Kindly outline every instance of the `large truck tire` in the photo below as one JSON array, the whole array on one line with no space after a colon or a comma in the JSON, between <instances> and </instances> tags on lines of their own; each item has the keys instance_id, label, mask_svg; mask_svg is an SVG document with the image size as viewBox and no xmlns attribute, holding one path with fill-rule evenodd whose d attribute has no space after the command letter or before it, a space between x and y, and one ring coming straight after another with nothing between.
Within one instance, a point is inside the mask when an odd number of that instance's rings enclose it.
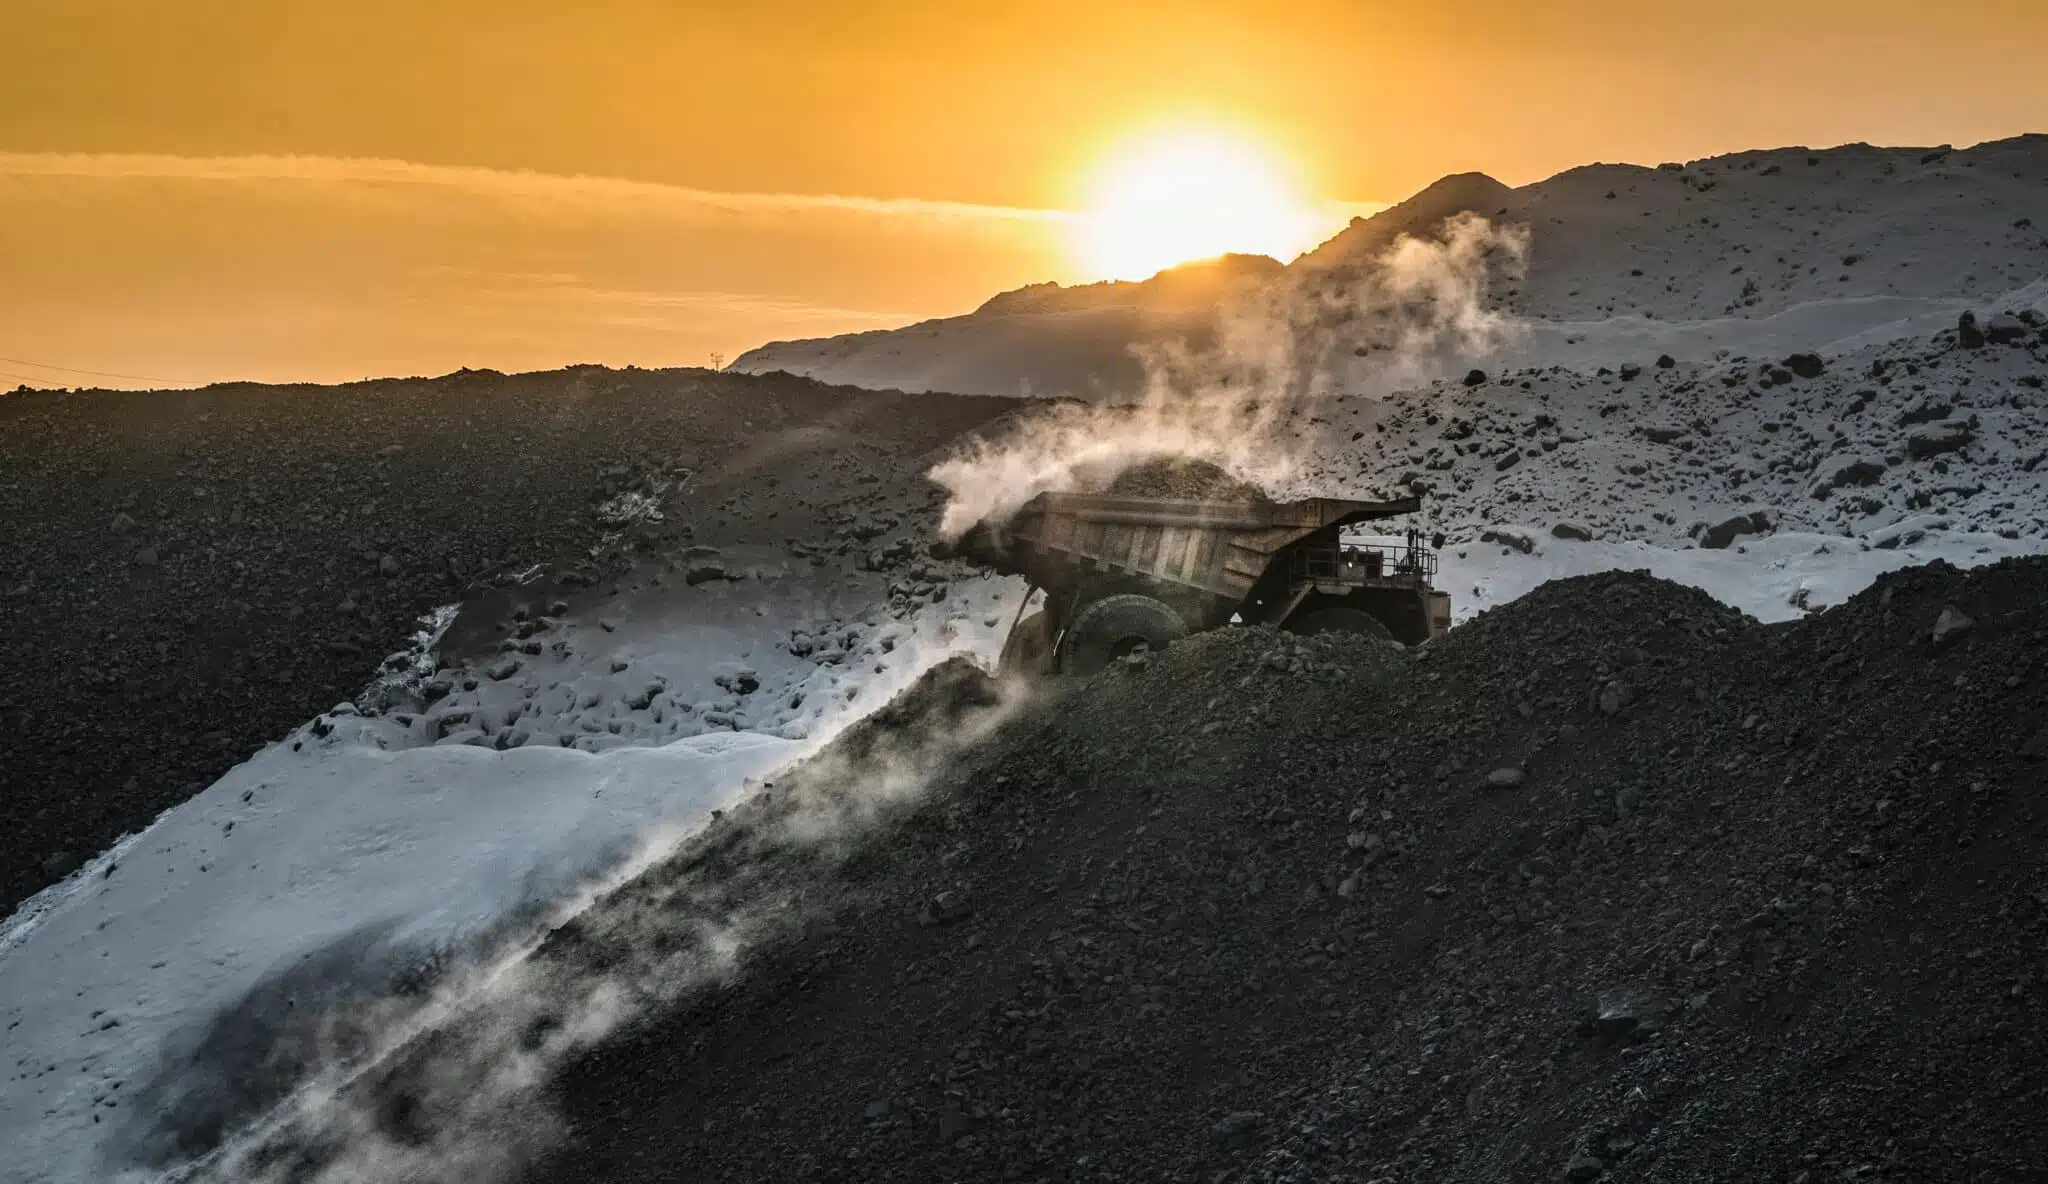
<instances>
[{"instance_id":1,"label":"large truck tire","mask_svg":"<svg viewBox=\"0 0 2048 1184\"><path fill-rule=\"evenodd\" d=\"M1014 625L1004 643L998 663L997 673L999 677L1036 677L1049 673L1051 642L1049 619L1041 609L1024 616Z\"/></svg>"},{"instance_id":2,"label":"large truck tire","mask_svg":"<svg viewBox=\"0 0 2048 1184\"><path fill-rule=\"evenodd\" d=\"M1286 625L1288 631L1304 635L1327 633L1349 633L1387 641L1395 640L1386 624L1364 610L1347 605L1339 605L1314 610L1289 620Z\"/></svg>"},{"instance_id":3,"label":"large truck tire","mask_svg":"<svg viewBox=\"0 0 2048 1184\"><path fill-rule=\"evenodd\" d=\"M1157 651L1185 637L1189 631L1185 620L1170 606L1154 598L1138 594L1108 596L1081 607L1061 644L1060 669L1065 674L1091 675L1137 650Z\"/></svg>"}]
</instances>

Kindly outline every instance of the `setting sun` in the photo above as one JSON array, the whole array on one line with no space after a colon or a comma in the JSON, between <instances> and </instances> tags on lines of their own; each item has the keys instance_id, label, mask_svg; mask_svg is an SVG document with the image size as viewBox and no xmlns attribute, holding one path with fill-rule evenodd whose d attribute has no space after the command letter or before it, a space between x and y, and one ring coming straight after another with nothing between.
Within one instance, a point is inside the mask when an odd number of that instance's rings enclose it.
<instances>
[{"instance_id":1,"label":"setting sun","mask_svg":"<svg viewBox=\"0 0 2048 1184\"><path fill-rule=\"evenodd\" d=\"M1098 278L1137 280L1181 263L1234 252L1263 254L1286 260L1314 245L1333 228L1292 182L1286 165L1249 141L1213 133L1181 133L1145 140L1114 153L1099 171L1088 204L1075 222L1074 249L1078 264Z\"/></svg>"}]
</instances>

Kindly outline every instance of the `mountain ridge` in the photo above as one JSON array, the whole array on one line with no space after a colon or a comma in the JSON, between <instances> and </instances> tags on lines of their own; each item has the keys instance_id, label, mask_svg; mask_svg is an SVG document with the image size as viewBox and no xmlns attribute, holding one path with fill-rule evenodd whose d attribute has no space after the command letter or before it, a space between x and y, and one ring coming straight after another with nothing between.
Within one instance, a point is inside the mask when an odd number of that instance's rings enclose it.
<instances>
[{"instance_id":1,"label":"mountain ridge","mask_svg":"<svg viewBox=\"0 0 2048 1184\"><path fill-rule=\"evenodd\" d=\"M1487 277L1484 308L1540 327L1621 318L1686 326L1723 318L1749 323L1816 304L1847 311L1828 320L1843 336L1880 330L1917 312L1957 313L1956 300L1990 301L2048 274L2048 137L2033 133L1964 148L1792 147L1754 150L1655 166L1591 163L1515 189L1479 172L1452 174L1371 217L1358 219L1275 274L1304 283L1342 283L1404 236L1440 236L1445 220L1469 212L1528 234L1528 264L1522 277ZM731 368L754 373L777 370L855 386L981 394L1125 398L1144 388L1148 375L1131 350L1203 333L1229 308L1152 299L1141 284L1048 289L1039 284L991 298L973 313L847 336L768 343L739 357ZM1670 345L1676 356L1710 361L1718 340ZM1338 387L1369 385L1359 374L1336 374ZM1891 335L1923 334L1918 323Z\"/></svg>"}]
</instances>

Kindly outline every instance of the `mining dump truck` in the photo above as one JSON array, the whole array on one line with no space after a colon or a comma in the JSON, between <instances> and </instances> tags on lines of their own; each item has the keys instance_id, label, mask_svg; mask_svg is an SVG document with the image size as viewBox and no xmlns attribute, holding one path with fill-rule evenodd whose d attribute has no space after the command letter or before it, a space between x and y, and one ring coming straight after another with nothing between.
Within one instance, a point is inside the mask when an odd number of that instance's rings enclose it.
<instances>
[{"instance_id":1,"label":"mining dump truck","mask_svg":"<svg viewBox=\"0 0 2048 1184\"><path fill-rule=\"evenodd\" d=\"M1302 634L1344 630L1414 645L1444 632L1450 625L1450 597L1432 587L1441 535L1428 542L1411 526L1398 542L1347 539L1346 528L1420 513L1418 497L1373 502L1319 498L1283 503L1059 493L1037 495L1006 522L979 522L951 550L1003 574L1020 576L1044 594L1042 608L1015 621L1002 653L1002 671L1090 674L1136 651L1162 648L1190 633L1236 623L1277 625Z\"/></svg>"}]
</instances>

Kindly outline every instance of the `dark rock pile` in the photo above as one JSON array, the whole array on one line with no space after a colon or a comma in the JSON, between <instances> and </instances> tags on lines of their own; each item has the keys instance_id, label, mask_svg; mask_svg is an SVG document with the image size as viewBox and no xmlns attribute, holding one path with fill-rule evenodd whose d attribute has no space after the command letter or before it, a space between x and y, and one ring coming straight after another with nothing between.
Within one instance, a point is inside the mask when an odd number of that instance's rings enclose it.
<instances>
[{"instance_id":1,"label":"dark rock pile","mask_svg":"<svg viewBox=\"0 0 2048 1184\"><path fill-rule=\"evenodd\" d=\"M1221 467L1205 461L1168 456L1122 469L1108 485L1105 492L1123 496L1242 502L1265 502L1269 500L1262 490L1233 476Z\"/></svg>"},{"instance_id":2,"label":"dark rock pile","mask_svg":"<svg viewBox=\"0 0 2048 1184\"><path fill-rule=\"evenodd\" d=\"M432 607L496 596L537 570L597 594L637 540L871 546L846 523L869 506L901 508L931 499L918 477L923 454L1008 408L1006 401L854 391L788 378L583 367L514 377L487 371L331 387L234 384L175 392L28 392L0 396L0 734L0 914L308 718L359 693Z\"/></svg>"},{"instance_id":3,"label":"dark rock pile","mask_svg":"<svg viewBox=\"0 0 2048 1184\"><path fill-rule=\"evenodd\" d=\"M2048 1161L2044 940L2048 934L2048 560L1963 572L1939 565L1896 572L1843 607L1766 628L1692 590L1631 573L1557 581L1414 652L1348 637L1233 630L1205 634L1008 712L992 684L957 662L554 935L537 957L538 998L577 999L601 980L636 1000L641 1020L563 1061L514 1124L475 1109L503 1024L460 1025L365 1086L384 1137L417 1150L477 1129L540 1131L553 1113L562 1136L526 1175L543 1180L2025 1180ZM521 1020L541 1048L570 1011Z\"/></svg>"}]
</instances>

